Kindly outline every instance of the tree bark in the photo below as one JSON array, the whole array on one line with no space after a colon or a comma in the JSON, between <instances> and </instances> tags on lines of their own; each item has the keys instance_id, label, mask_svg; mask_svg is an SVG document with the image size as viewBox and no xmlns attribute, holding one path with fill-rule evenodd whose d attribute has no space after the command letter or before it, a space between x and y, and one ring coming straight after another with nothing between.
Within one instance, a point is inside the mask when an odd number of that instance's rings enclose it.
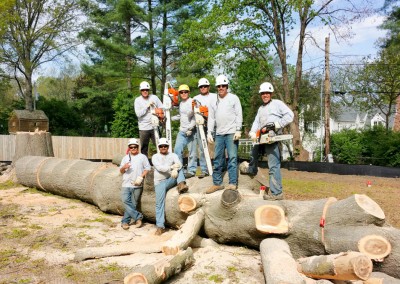
<instances>
[{"instance_id":1,"label":"tree bark","mask_svg":"<svg viewBox=\"0 0 400 284\"><path fill-rule=\"evenodd\" d=\"M194 261L193 252L191 248L189 248L185 251L182 251L177 254L173 256L164 256L163 259L151 265L147 265L143 267L137 269L133 272L128 275L124 278L124 284L136 284L149 283L156 284L161 283L168 279L174 275L179 273L192 265Z\"/></svg>"},{"instance_id":2,"label":"tree bark","mask_svg":"<svg viewBox=\"0 0 400 284\"><path fill-rule=\"evenodd\" d=\"M349 252L332 255L324 255L298 259L298 271L311 278L324 279L351 280L367 280L371 274L373 265L371 260L365 255L361 253L348 251Z\"/></svg>"},{"instance_id":3,"label":"tree bark","mask_svg":"<svg viewBox=\"0 0 400 284\"><path fill-rule=\"evenodd\" d=\"M52 138L51 133L43 131L39 131L37 132L17 132L16 136L16 140L15 153L13 158L12 165L15 165L15 162L20 158L26 156L39 156L54 157L52 142Z\"/></svg>"},{"instance_id":4,"label":"tree bark","mask_svg":"<svg viewBox=\"0 0 400 284\"><path fill-rule=\"evenodd\" d=\"M286 283L297 284L302 284L306 282L306 277L298 272L297 268L297 264L290 251L289 245L283 240L278 239L274 238L269 238L263 240L260 245L260 251L263 268L264 275L265 279L265 283L272 284Z\"/></svg>"},{"instance_id":5,"label":"tree bark","mask_svg":"<svg viewBox=\"0 0 400 284\"><path fill-rule=\"evenodd\" d=\"M372 244L377 243L381 244L380 252L385 249L385 244L372 236L381 236L391 245L390 254L381 262L375 263L374 270L383 272L389 275L400 278L400 230L390 227L384 223L384 214L378 205L367 196L357 195L331 203L332 199L301 201L284 200L280 201L264 201L247 184L251 185L253 181L249 176L240 175L238 191L226 190L204 195L205 190L212 185L212 176L203 179L193 178L186 180L190 190L185 195L192 196L198 205L196 211L182 211L178 205L180 196L175 188L168 191L165 205L167 225L177 228L184 224L189 215L201 209L205 213L202 231L208 237L219 243L240 243L247 246L258 248L262 240L269 237L284 239L289 245L291 252L295 258L344 252L349 250L359 251L358 242L367 236L374 240ZM116 165L79 160L66 160L54 158L26 156L16 161L16 172L19 182L26 186L34 187L67 197L76 198L96 205L103 211L122 215L123 207L120 196L122 178ZM288 230L272 233L257 229L255 213L258 208L275 208L273 216L278 216L276 220L285 220ZM153 183L153 174L151 170L146 178L139 209L148 221L155 221L155 193ZM281 222L271 222L270 218L258 218L258 224L281 228ZM370 259L377 258L373 249L366 249L372 252ZM320 228L321 216L325 218L324 226ZM366 242L366 248L375 246L369 246L370 242ZM228 182L226 174L224 182Z\"/></svg>"}]
</instances>

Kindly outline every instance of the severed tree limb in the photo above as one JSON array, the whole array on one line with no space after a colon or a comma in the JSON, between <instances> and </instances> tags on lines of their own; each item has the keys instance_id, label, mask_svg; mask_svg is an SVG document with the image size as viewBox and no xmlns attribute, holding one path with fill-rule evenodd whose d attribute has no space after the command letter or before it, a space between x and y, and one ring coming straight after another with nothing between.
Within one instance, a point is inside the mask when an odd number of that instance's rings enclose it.
<instances>
[{"instance_id":1,"label":"severed tree limb","mask_svg":"<svg viewBox=\"0 0 400 284\"><path fill-rule=\"evenodd\" d=\"M182 227L175 233L173 237L164 244L162 248L163 253L167 255L173 255L177 254L181 250L186 249L194 238L198 233L204 223L204 219L205 214L203 210L199 209L196 213L188 217Z\"/></svg>"},{"instance_id":2,"label":"severed tree limb","mask_svg":"<svg viewBox=\"0 0 400 284\"><path fill-rule=\"evenodd\" d=\"M288 233L289 229L289 225L286 219L285 214L283 210L280 206L272 205L264 205L257 208L255 212L255 221L257 230L264 233L269 234L283 234Z\"/></svg>"},{"instance_id":3,"label":"severed tree limb","mask_svg":"<svg viewBox=\"0 0 400 284\"><path fill-rule=\"evenodd\" d=\"M131 273L127 275L124 279L124 284L139 284L147 283L158 284L163 282L168 279L172 276L179 273L184 270L191 266L194 262L193 252L191 248L186 249L188 250L182 251L175 255L164 256L161 260L151 265L147 265L136 269Z\"/></svg>"},{"instance_id":4,"label":"severed tree limb","mask_svg":"<svg viewBox=\"0 0 400 284\"><path fill-rule=\"evenodd\" d=\"M283 240L278 239L274 238L269 238L263 240L260 245L260 250L261 258L263 266L263 270L265 279L265 283L272 284L286 283L297 284L302 284L306 282L306 277L297 271L297 266L296 262L293 258L288 244Z\"/></svg>"},{"instance_id":5,"label":"severed tree limb","mask_svg":"<svg viewBox=\"0 0 400 284\"><path fill-rule=\"evenodd\" d=\"M298 265L298 271L311 278L324 279L351 280L367 280L371 274L373 265L370 259L362 253L349 251L347 252L334 255L330 255L314 256L306 258L297 259Z\"/></svg>"}]
</instances>

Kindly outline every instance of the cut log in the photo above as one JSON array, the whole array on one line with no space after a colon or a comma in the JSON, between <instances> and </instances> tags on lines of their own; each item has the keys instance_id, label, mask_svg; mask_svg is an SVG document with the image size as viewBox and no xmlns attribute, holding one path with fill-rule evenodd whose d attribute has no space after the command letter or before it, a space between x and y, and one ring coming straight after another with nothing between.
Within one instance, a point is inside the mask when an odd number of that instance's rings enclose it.
<instances>
[{"instance_id":1,"label":"cut log","mask_svg":"<svg viewBox=\"0 0 400 284\"><path fill-rule=\"evenodd\" d=\"M265 283L271 284L286 283L297 284L301 284L305 283L306 277L297 271L297 265L295 260L292 256L289 246L284 240L274 238L270 238L262 241L260 245L260 251L263 268L264 275L265 279Z\"/></svg>"},{"instance_id":2,"label":"cut log","mask_svg":"<svg viewBox=\"0 0 400 284\"><path fill-rule=\"evenodd\" d=\"M381 262L383 261L385 257L389 255L391 251L391 245L387 240L387 239L381 236L377 235L367 235L359 240L358 244L358 248L360 252L365 254L371 259L377 262Z\"/></svg>"},{"instance_id":3,"label":"cut log","mask_svg":"<svg viewBox=\"0 0 400 284\"><path fill-rule=\"evenodd\" d=\"M349 252L332 255L312 256L312 257L298 259L298 271L311 278L324 279L351 280L364 280L368 279L372 271L373 265L371 260L363 254L358 252L350 252Z\"/></svg>"},{"instance_id":4,"label":"cut log","mask_svg":"<svg viewBox=\"0 0 400 284\"><path fill-rule=\"evenodd\" d=\"M15 165L15 162L20 158L26 156L39 156L54 157L51 133L44 131L39 131L35 132L17 132L16 136L15 153L12 161L12 165Z\"/></svg>"},{"instance_id":5,"label":"cut log","mask_svg":"<svg viewBox=\"0 0 400 284\"><path fill-rule=\"evenodd\" d=\"M286 234L289 230L289 226L287 221L283 210L280 206L272 205L264 205L257 208L255 212L255 221L257 230L264 233L271 234Z\"/></svg>"},{"instance_id":6,"label":"cut log","mask_svg":"<svg viewBox=\"0 0 400 284\"><path fill-rule=\"evenodd\" d=\"M194 211L198 208L202 206L205 200L204 195L200 194L183 194L179 196L178 201L178 205L181 212L188 213Z\"/></svg>"},{"instance_id":7,"label":"cut log","mask_svg":"<svg viewBox=\"0 0 400 284\"><path fill-rule=\"evenodd\" d=\"M204 223L204 219L205 214L203 210L199 209L196 213L188 217L186 221L180 229L175 233L173 237L164 244L162 248L163 253L167 255L174 255L178 253L178 252L187 248L202 227Z\"/></svg>"},{"instance_id":8,"label":"cut log","mask_svg":"<svg viewBox=\"0 0 400 284\"><path fill-rule=\"evenodd\" d=\"M195 237L192 241L190 245L190 247L195 248L203 248L211 246L212 247L217 247L220 245L211 239L198 236L195 236Z\"/></svg>"},{"instance_id":9,"label":"cut log","mask_svg":"<svg viewBox=\"0 0 400 284\"><path fill-rule=\"evenodd\" d=\"M151 283L156 284L164 282L172 276L181 272L189 267L194 263L194 259L192 249L188 248L186 251L182 251L177 254L173 256L165 256L159 261L151 265L147 265L143 267L136 269L131 273L127 275L124 279L124 284L134 284Z\"/></svg>"},{"instance_id":10,"label":"cut log","mask_svg":"<svg viewBox=\"0 0 400 284\"><path fill-rule=\"evenodd\" d=\"M256 210L265 205L279 207L280 220L287 220L288 233L278 235L289 244L292 255L296 258L316 255L335 254L349 250L358 251L358 242L367 235L381 236L391 244L391 252L381 263L375 263L374 269L400 279L400 230L381 224L383 216L378 205L365 205L373 203L368 197L352 196L343 200L339 200L326 207L328 199L305 201L268 201L258 198L258 194L251 191L245 184L253 182L249 176L240 176L238 191L220 191L210 194L204 194L205 190L214 183L211 176L202 179L194 178L186 180L190 190L185 195L191 196L196 202L196 210L202 209L206 215L201 233L219 243L239 243L256 249L266 237L273 237L277 234L267 234L257 229L255 214ZM82 200L97 205L103 211L122 215L123 205L120 197L121 177L117 166L111 164L97 163L79 160L67 160L45 157L22 157L16 163L16 173L20 183L27 186L40 188L53 193ZM165 205L166 225L177 228L184 224L188 216L178 205L180 196L175 188L167 192ZM155 221L155 194L153 182L153 174L151 170L146 178L139 208L147 221ZM325 212L326 221L323 240L320 221ZM224 175L224 182L228 182L228 175Z\"/></svg>"},{"instance_id":11,"label":"cut log","mask_svg":"<svg viewBox=\"0 0 400 284\"><path fill-rule=\"evenodd\" d=\"M366 284L378 284L382 283L387 284L400 284L400 279L397 279L386 274L381 272L372 272L370 278L363 283Z\"/></svg>"}]
</instances>

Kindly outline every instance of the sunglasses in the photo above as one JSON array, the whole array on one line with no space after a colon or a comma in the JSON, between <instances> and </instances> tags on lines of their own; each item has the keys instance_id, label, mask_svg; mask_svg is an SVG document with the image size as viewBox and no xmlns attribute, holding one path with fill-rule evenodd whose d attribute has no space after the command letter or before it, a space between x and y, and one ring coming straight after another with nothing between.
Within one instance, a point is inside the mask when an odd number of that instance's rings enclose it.
<instances>
[{"instance_id":1,"label":"sunglasses","mask_svg":"<svg viewBox=\"0 0 400 284\"><path fill-rule=\"evenodd\" d=\"M147 89L144 89L140 91L144 92L149 92L149 90Z\"/></svg>"},{"instance_id":2,"label":"sunglasses","mask_svg":"<svg viewBox=\"0 0 400 284\"><path fill-rule=\"evenodd\" d=\"M168 148L170 146L166 145L160 145L159 148Z\"/></svg>"},{"instance_id":3,"label":"sunglasses","mask_svg":"<svg viewBox=\"0 0 400 284\"><path fill-rule=\"evenodd\" d=\"M198 87L201 89L202 88L208 88L210 86L204 85Z\"/></svg>"},{"instance_id":4,"label":"sunglasses","mask_svg":"<svg viewBox=\"0 0 400 284\"><path fill-rule=\"evenodd\" d=\"M138 146L129 146L129 149L138 149Z\"/></svg>"},{"instance_id":5,"label":"sunglasses","mask_svg":"<svg viewBox=\"0 0 400 284\"><path fill-rule=\"evenodd\" d=\"M190 92L188 91L180 91L179 93L182 94L186 94Z\"/></svg>"},{"instance_id":6,"label":"sunglasses","mask_svg":"<svg viewBox=\"0 0 400 284\"><path fill-rule=\"evenodd\" d=\"M262 96L263 95L270 95L273 93L269 92L263 92L259 94Z\"/></svg>"},{"instance_id":7,"label":"sunglasses","mask_svg":"<svg viewBox=\"0 0 400 284\"><path fill-rule=\"evenodd\" d=\"M226 88L229 86L227 85L218 85L217 88Z\"/></svg>"}]
</instances>

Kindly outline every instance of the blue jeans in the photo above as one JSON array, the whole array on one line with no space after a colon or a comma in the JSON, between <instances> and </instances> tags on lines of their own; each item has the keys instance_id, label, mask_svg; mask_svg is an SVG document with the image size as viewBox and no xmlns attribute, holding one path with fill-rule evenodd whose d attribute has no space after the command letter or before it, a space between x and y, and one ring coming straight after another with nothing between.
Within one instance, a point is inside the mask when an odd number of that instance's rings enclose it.
<instances>
[{"instance_id":1,"label":"blue jeans","mask_svg":"<svg viewBox=\"0 0 400 284\"><path fill-rule=\"evenodd\" d=\"M183 171L182 169L178 171L178 175L177 179L175 179L171 177L160 182L159 184L155 185L156 201L156 226L160 228L165 228L165 199L167 191L178 184L179 183L186 180L184 176Z\"/></svg>"},{"instance_id":2,"label":"blue jeans","mask_svg":"<svg viewBox=\"0 0 400 284\"><path fill-rule=\"evenodd\" d=\"M125 212L124 210L124 215L120 223L124 223L129 224L130 220L133 219L136 221L143 218L143 215L138 211L136 209L138 203L143 190L143 188L123 187L122 188L121 193L121 197L124 204Z\"/></svg>"},{"instance_id":3,"label":"blue jeans","mask_svg":"<svg viewBox=\"0 0 400 284\"><path fill-rule=\"evenodd\" d=\"M238 161L237 163L238 155L238 148L239 140L233 141L234 134L226 134L224 135L216 135L215 140L215 155L214 162L213 181L214 185L221 185L223 181L222 173L225 163L225 148L228 155L228 163L227 167L229 178L229 184L237 185L238 179Z\"/></svg>"},{"instance_id":4,"label":"blue jeans","mask_svg":"<svg viewBox=\"0 0 400 284\"><path fill-rule=\"evenodd\" d=\"M273 195L277 195L282 193L282 178L280 168L281 164L280 159L280 155L279 146L277 142L272 144L266 144L254 145L253 147L249 165L249 169L248 172L253 175L256 175L258 171L258 163L259 155L266 154L268 159L269 175L269 182L270 190Z\"/></svg>"},{"instance_id":5,"label":"blue jeans","mask_svg":"<svg viewBox=\"0 0 400 284\"><path fill-rule=\"evenodd\" d=\"M183 152L185 147L187 146L189 153L187 171L191 173L195 174L197 170L197 161L195 137L196 133L191 133L193 134L188 137L184 132L179 131L176 140L175 144L174 153L177 154L183 166Z\"/></svg>"},{"instance_id":6,"label":"blue jeans","mask_svg":"<svg viewBox=\"0 0 400 284\"><path fill-rule=\"evenodd\" d=\"M204 153L204 150L202 146L202 142L201 140L200 133L198 130L195 135L196 135L194 143L196 144L195 147L197 150L197 144L199 147L199 158L200 166L202 173L204 173L208 174L208 170L206 161Z\"/></svg>"}]
</instances>

